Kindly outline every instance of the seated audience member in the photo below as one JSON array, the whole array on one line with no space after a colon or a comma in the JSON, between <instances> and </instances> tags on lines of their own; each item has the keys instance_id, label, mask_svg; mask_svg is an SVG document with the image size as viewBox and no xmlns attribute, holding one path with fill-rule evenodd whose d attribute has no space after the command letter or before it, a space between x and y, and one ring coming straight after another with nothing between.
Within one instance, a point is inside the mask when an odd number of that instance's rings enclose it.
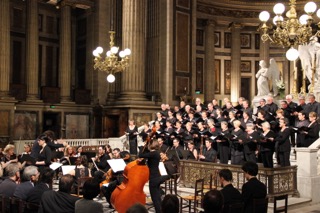
<instances>
[{"instance_id":1,"label":"seated audience member","mask_svg":"<svg viewBox=\"0 0 320 213\"><path fill-rule=\"evenodd\" d=\"M72 176L68 174L69 175L64 175L60 178L59 185L59 191L48 191L44 192L42 196L38 213L47 213L66 212L74 212L75 210L75 202L80 199L79 198L71 195L70 194L72 187L74 181Z\"/></svg>"},{"instance_id":2,"label":"seated audience member","mask_svg":"<svg viewBox=\"0 0 320 213\"><path fill-rule=\"evenodd\" d=\"M179 213L179 200L177 196L172 194L167 194L163 199L161 205L161 209L162 213Z\"/></svg>"},{"instance_id":3,"label":"seated audience member","mask_svg":"<svg viewBox=\"0 0 320 213\"><path fill-rule=\"evenodd\" d=\"M131 206L131 207L127 209L126 213L148 213L148 211L145 206L140 203L137 203Z\"/></svg>"},{"instance_id":4,"label":"seated audience member","mask_svg":"<svg viewBox=\"0 0 320 213\"><path fill-rule=\"evenodd\" d=\"M229 211L229 205L231 204L238 203L242 202L242 198L240 193L237 189L233 187L232 182L232 172L228 169L221 169L219 173L220 182L223 188L221 191L222 194L224 198L224 206L223 211L224 213L228 213Z\"/></svg>"},{"instance_id":5,"label":"seated audience member","mask_svg":"<svg viewBox=\"0 0 320 213\"><path fill-rule=\"evenodd\" d=\"M17 181L18 183L20 179L20 175L19 166L17 163L11 163L6 166L5 173L7 177L4 181L1 182L0 187L0 195L3 195L7 197L12 197L14 193L17 186Z\"/></svg>"},{"instance_id":6,"label":"seated audience member","mask_svg":"<svg viewBox=\"0 0 320 213\"><path fill-rule=\"evenodd\" d=\"M217 213L221 213L223 209L224 198L221 192L215 189L209 191L204 195L203 202L203 207L204 211L201 213L210 213L214 212Z\"/></svg>"},{"instance_id":7,"label":"seated audience member","mask_svg":"<svg viewBox=\"0 0 320 213\"><path fill-rule=\"evenodd\" d=\"M37 204L40 204L41 198L44 192L47 191L51 190L50 187L50 185L52 185L54 174L55 176L55 172L52 169L48 168L46 168L41 171L39 183L33 188L28 193L26 201L29 202Z\"/></svg>"},{"instance_id":8,"label":"seated audience member","mask_svg":"<svg viewBox=\"0 0 320 213\"><path fill-rule=\"evenodd\" d=\"M28 195L28 194L32 189L37 181L38 181L39 175L40 174L37 167L35 166L29 166L25 168L23 172L23 176L24 182L18 185L17 186L14 193L14 197L21 198L19 199L26 200Z\"/></svg>"},{"instance_id":9,"label":"seated audience member","mask_svg":"<svg viewBox=\"0 0 320 213\"><path fill-rule=\"evenodd\" d=\"M99 213L103 213L103 204L92 200L100 193L100 188L99 183L96 182L92 180L88 180L84 183L82 191L83 193L83 199L76 201L75 206L75 213L85 213L90 212Z\"/></svg>"},{"instance_id":10,"label":"seated audience member","mask_svg":"<svg viewBox=\"0 0 320 213\"><path fill-rule=\"evenodd\" d=\"M258 173L258 166L256 163L252 162L246 162L242 167L247 182L243 184L242 189L242 199L244 203L244 212L247 213L252 213L253 211L253 199L261 199L266 197L267 193L266 186L255 177Z\"/></svg>"}]
</instances>

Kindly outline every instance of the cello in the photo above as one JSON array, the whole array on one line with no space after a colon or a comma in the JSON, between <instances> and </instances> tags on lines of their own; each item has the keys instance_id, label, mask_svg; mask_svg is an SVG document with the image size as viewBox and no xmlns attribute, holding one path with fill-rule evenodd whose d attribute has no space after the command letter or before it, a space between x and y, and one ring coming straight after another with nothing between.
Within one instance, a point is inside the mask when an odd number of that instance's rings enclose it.
<instances>
[{"instance_id":1,"label":"cello","mask_svg":"<svg viewBox=\"0 0 320 213\"><path fill-rule=\"evenodd\" d=\"M144 205L146 204L146 195L143 190L144 185L148 182L149 178L149 169L145 163L144 159L138 159L133 161L126 165L123 174L124 179L122 183L114 190L111 196L111 204L118 213L125 213L127 209L133 205L138 202ZM150 133L147 138L146 143L143 149L144 150L156 131L154 127Z\"/></svg>"}]
</instances>

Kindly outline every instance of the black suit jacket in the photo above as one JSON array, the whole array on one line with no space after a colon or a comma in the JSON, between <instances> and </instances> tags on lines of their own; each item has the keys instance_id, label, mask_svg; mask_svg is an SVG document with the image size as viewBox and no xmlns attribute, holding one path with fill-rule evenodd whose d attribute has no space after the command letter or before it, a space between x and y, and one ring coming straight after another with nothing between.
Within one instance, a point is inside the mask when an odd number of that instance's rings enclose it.
<instances>
[{"instance_id":1,"label":"black suit jacket","mask_svg":"<svg viewBox=\"0 0 320 213\"><path fill-rule=\"evenodd\" d=\"M27 196L27 197L26 201L29 202L33 203L40 204L41 198L43 193L46 191L50 190L47 184L43 183L40 183L35 186L35 187L30 190Z\"/></svg>"},{"instance_id":2,"label":"black suit jacket","mask_svg":"<svg viewBox=\"0 0 320 213\"><path fill-rule=\"evenodd\" d=\"M19 199L26 200L27 198L27 196L30 191L34 186L30 181L26 181L18 185L17 186L14 193L14 197L21 198Z\"/></svg>"},{"instance_id":3,"label":"black suit jacket","mask_svg":"<svg viewBox=\"0 0 320 213\"><path fill-rule=\"evenodd\" d=\"M229 211L229 205L231 204L238 203L242 201L242 198L240 192L235 188L234 188L232 184L227 184L221 191L221 192L224 198L224 204L223 213L228 213Z\"/></svg>"},{"instance_id":4,"label":"black suit jacket","mask_svg":"<svg viewBox=\"0 0 320 213\"><path fill-rule=\"evenodd\" d=\"M256 178L254 177L252 178L242 186L242 199L244 203L244 212L247 213L252 213L253 211L253 199L256 199L265 198L267 194L266 186Z\"/></svg>"},{"instance_id":5,"label":"black suit jacket","mask_svg":"<svg viewBox=\"0 0 320 213\"><path fill-rule=\"evenodd\" d=\"M58 191L51 191L51 190L43 193L43 195L41 199L40 206L38 213L58 213L56 212L63 213L73 213L75 210L75 202L80 199L67 193Z\"/></svg>"}]
</instances>

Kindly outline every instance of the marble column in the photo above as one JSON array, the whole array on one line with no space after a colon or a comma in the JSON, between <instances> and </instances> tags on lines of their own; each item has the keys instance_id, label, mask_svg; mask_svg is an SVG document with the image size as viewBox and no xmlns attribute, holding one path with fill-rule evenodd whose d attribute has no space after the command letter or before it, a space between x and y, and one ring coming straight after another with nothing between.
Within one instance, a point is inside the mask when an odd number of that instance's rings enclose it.
<instances>
[{"instance_id":1,"label":"marble column","mask_svg":"<svg viewBox=\"0 0 320 213\"><path fill-rule=\"evenodd\" d=\"M60 49L59 60L59 69L60 81L61 97L61 101L64 102L70 102L71 100L70 94L71 94L71 67L72 62L71 57L71 47L72 49L71 40L71 7L68 5L64 5L62 2L60 9L60 44L59 51Z\"/></svg>"},{"instance_id":2,"label":"marble column","mask_svg":"<svg viewBox=\"0 0 320 213\"><path fill-rule=\"evenodd\" d=\"M38 45L39 47L38 40L39 37L38 32L38 1L26 1L27 9L27 18L26 41L26 62L27 84L27 100L35 100L39 98L38 93L39 95L38 74L39 70L38 63L39 56Z\"/></svg>"},{"instance_id":3,"label":"marble column","mask_svg":"<svg viewBox=\"0 0 320 213\"><path fill-rule=\"evenodd\" d=\"M240 96L241 86L241 72L240 68L241 58L240 35L240 30L241 32L242 25L238 23L234 23L231 29L232 34L232 38L231 59L231 102L235 104Z\"/></svg>"},{"instance_id":4,"label":"marble column","mask_svg":"<svg viewBox=\"0 0 320 213\"><path fill-rule=\"evenodd\" d=\"M205 28L205 61L204 82L204 100L206 101L210 101L214 98L215 90L215 81L218 79L215 79L214 58L215 54L214 39L214 34L215 22L212 20L207 20L207 24Z\"/></svg>"},{"instance_id":5,"label":"marble column","mask_svg":"<svg viewBox=\"0 0 320 213\"><path fill-rule=\"evenodd\" d=\"M10 0L1 0L0 3L0 57L0 95L1 99L9 96L9 92L10 72Z\"/></svg>"},{"instance_id":6,"label":"marble column","mask_svg":"<svg viewBox=\"0 0 320 213\"><path fill-rule=\"evenodd\" d=\"M123 48L130 48L132 53L130 57L129 67L122 73L122 77L121 94L120 100L127 101L125 100L142 101L146 100L145 85L145 60L146 38L146 12L147 0L123 0Z\"/></svg>"},{"instance_id":7,"label":"marble column","mask_svg":"<svg viewBox=\"0 0 320 213\"><path fill-rule=\"evenodd\" d=\"M266 65L269 66L269 56L270 58L269 54L270 50L269 51L270 46L270 42L269 41L263 42L260 38L260 51L259 49L260 60L266 60L264 61L268 64ZM262 35L262 33L259 34Z\"/></svg>"}]
</instances>

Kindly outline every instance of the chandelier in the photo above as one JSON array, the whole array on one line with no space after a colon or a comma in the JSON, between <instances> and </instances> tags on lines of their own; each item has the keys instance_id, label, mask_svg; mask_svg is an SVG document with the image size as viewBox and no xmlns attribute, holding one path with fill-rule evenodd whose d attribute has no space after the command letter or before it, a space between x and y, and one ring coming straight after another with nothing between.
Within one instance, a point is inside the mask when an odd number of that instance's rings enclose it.
<instances>
[{"instance_id":1,"label":"chandelier","mask_svg":"<svg viewBox=\"0 0 320 213\"><path fill-rule=\"evenodd\" d=\"M320 36L320 32L319 30L313 35L313 31L312 27L313 21L312 15L316 12L317 6L314 2L309 2L304 6L304 10L306 14L301 15L298 20L296 9L296 0L290 0L290 9L286 13L286 20L282 15L285 10L284 4L278 3L274 6L273 10L275 14L273 21L274 26L267 23L270 17L269 12L263 11L260 13L259 18L262 22L262 26L259 28L262 32L261 40L264 42L270 40L270 42L276 45L284 47L291 47L286 53L287 60L294 61L300 56L296 48L300 45L304 45L309 43L311 36ZM320 8L316 14L320 19ZM269 34L269 30L273 29L273 32ZM320 30L320 22L317 25Z\"/></svg>"},{"instance_id":2,"label":"chandelier","mask_svg":"<svg viewBox=\"0 0 320 213\"><path fill-rule=\"evenodd\" d=\"M106 51L106 56L104 58L102 54L103 52L103 48L99 46L93 51L94 61L94 69L102 71L107 73L107 80L110 84L111 83L115 81L115 77L114 75L115 73L124 71L127 66L128 68L129 62L129 57L131 53L131 50L127 48L124 50L119 52L119 47L115 46L114 45L114 41L115 31L110 30L112 31L109 31L110 35L110 50Z\"/></svg>"}]
</instances>

